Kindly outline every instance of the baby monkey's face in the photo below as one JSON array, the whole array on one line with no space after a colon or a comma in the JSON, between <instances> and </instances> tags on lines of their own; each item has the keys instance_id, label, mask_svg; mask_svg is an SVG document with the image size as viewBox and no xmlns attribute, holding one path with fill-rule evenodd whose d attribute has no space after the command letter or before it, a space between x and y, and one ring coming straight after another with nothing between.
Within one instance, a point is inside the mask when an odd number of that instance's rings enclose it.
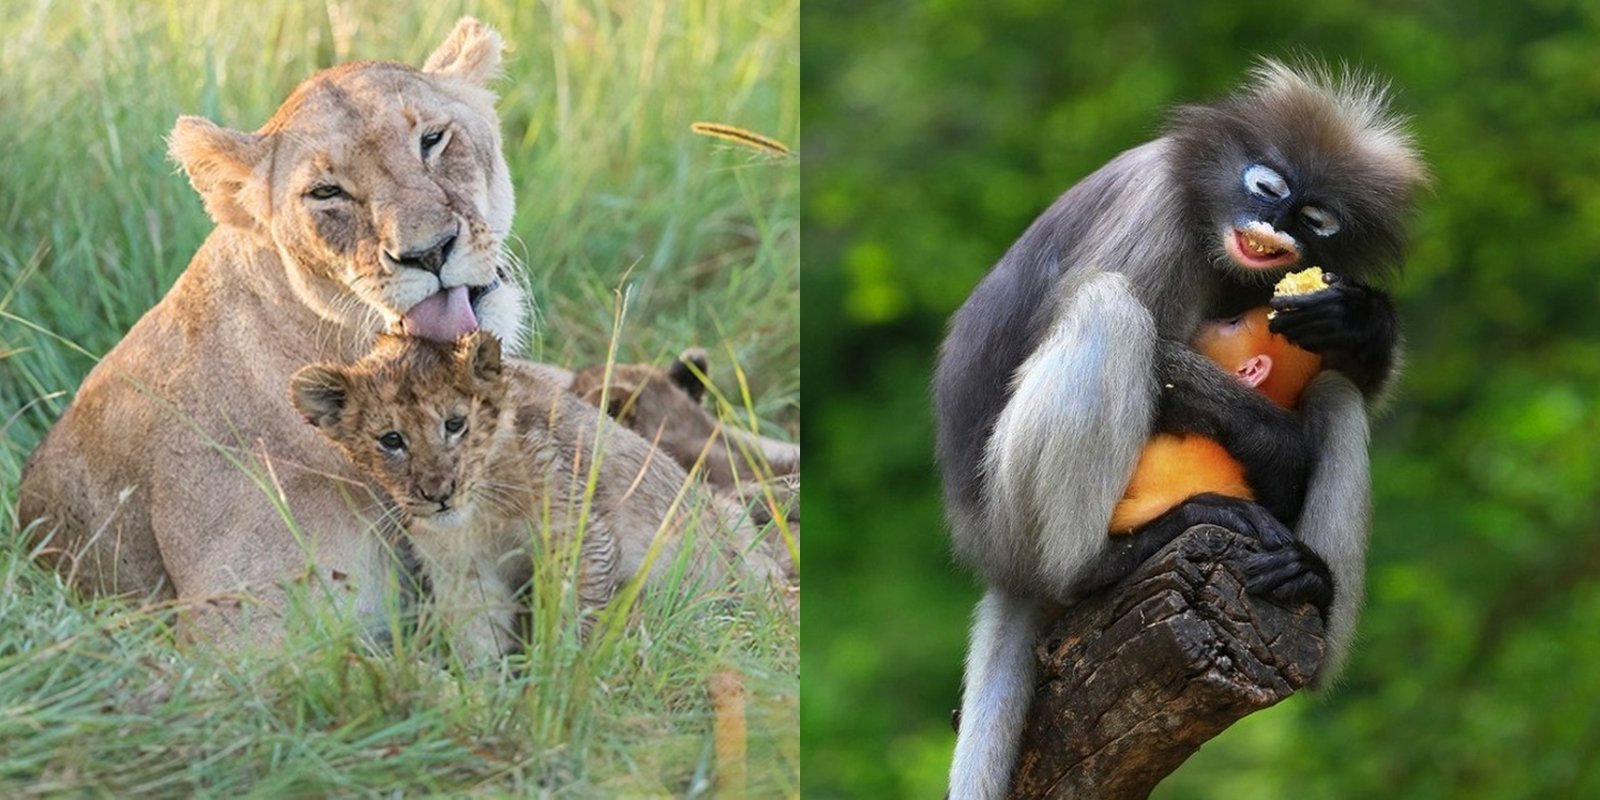
<instances>
[{"instance_id":1,"label":"baby monkey's face","mask_svg":"<svg viewBox=\"0 0 1600 800\"><path fill-rule=\"evenodd\" d=\"M427 528L452 528L466 519L483 488L484 472L506 388L500 364L498 340L479 331L455 343L439 344L408 337L383 337L372 353L350 366L313 365L298 372L292 382L292 398L297 408L321 433L339 446L357 471L387 492L409 521Z\"/></svg>"},{"instance_id":2,"label":"baby monkey's face","mask_svg":"<svg viewBox=\"0 0 1600 800\"><path fill-rule=\"evenodd\" d=\"M1202 324L1192 343L1196 350L1236 376L1247 385L1260 391L1281 405L1294 408L1300 395L1321 367L1321 358L1288 342L1286 338L1269 330L1268 307L1262 306L1245 312L1235 317L1209 320Z\"/></svg>"}]
</instances>

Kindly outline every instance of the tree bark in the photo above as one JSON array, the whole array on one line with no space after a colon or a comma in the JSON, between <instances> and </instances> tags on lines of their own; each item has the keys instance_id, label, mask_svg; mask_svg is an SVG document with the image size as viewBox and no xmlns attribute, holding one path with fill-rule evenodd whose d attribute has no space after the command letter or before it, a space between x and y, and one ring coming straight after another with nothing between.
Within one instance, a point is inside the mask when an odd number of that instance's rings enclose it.
<instances>
[{"instance_id":1,"label":"tree bark","mask_svg":"<svg viewBox=\"0 0 1600 800\"><path fill-rule=\"evenodd\" d=\"M1276 704L1310 681L1324 656L1323 624L1317 611L1309 605L1291 609L1245 593L1243 573L1244 560L1261 548L1255 540L1213 525L1192 527L1118 585L1089 598L1052 623L1036 646L1041 681L1025 729L1011 798L1142 798L1204 743L1245 715Z\"/></svg>"}]
</instances>

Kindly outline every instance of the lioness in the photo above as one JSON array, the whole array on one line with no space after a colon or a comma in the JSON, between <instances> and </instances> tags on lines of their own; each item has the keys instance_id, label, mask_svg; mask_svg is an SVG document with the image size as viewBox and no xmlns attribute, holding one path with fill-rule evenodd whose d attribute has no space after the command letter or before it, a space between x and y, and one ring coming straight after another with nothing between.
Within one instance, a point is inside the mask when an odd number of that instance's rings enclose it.
<instances>
[{"instance_id":1,"label":"lioness","mask_svg":"<svg viewBox=\"0 0 1600 800\"><path fill-rule=\"evenodd\" d=\"M293 372L311 361L355 359L370 349L375 334L390 328L445 342L477 328L516 344L524 316L522 293L506 273L502 248L513 214L513 194L488 81L496 73L503 45L496 31L465 17L420 70L390 61L353 63L323 71L301 83L267 123L255 133L228 130L196 117L179 118L169 145L218 225L169 292L90 373L68 409L27 463L19 489L19 517L60 569L83 591L186 601L188 630L225 638L237 616L200 601L247 591L269 608L281 606L285 579L320 578L366 621L378 621L390 558L383 536L358 513L374 500L336 449L303 424L283 391Z\"/></svg>"},{"instance_id":2,"label":"lioness","mask_svg":"<svg viewBox=\"0 0 1600 800\"><path fill-rule=\"evenodd\" d=\"M606 413L648 440L656 443L685 469L690 468L704 455L703 468L707 482L729 489L775 477L798 475L800 447L724 424L703 406L705 386L702 377L709 374L709 361L704 349L692 348L683 351L666 370L647 364L612 364L606 392L607 366L599 365L578 371L572 378L570 390L593 406L600 407L604 396Z\"/></svg>"},{"instance_id":3,"label":"lioness","mask_svg":"<svg viewBox=\"0 0 1600 800\"><path fill-rule=\"evenodd\" d=\"M294 375L291 386L292 402L308 421L342 449L357 469L391 495L433 590L434 601L466 660L477 662L509 651L514 645L515 590L531 577L530 545L581 543L577 593L581 605L591 609L609 601L622 582L643 570L653 542L657 542L656 571L672 563L688 528L694 529L693 563L700 573L715 580L732 565L759 579L778 580L784 573L738 505L697 491L682 468L558 386L535 380L508 381L502 368L500 343L491 335L478 331L451 345L383 335L372 353L352 365L312 364ZM551 556L535 545L533 558Z\"/></svg>"}]
</instances>

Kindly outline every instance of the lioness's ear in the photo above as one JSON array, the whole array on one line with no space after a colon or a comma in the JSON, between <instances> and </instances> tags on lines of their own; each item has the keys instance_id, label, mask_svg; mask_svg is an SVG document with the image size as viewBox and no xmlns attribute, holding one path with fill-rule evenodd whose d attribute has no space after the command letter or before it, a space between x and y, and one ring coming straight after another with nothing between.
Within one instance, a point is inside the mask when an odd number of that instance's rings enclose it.
<instances>
[{"instance_id":1,"label":"lioness's ear","mask_svg":"<svg viewBox=\"0 0 1600 800\"><path fill-rule=\"evenodd\" d=\"M677 386L685 392L697 403L702 401L705 391L705 384L701 376L708 376L709 364L707 354L703 349L697 347L684 350L668 369L668 377Z\"/></svg>"},{"instance_id":2,"label":"lioness's ear","mask_svg":"<svg viewBox=\"0 0 1600 800\"><path fill-rule=\"evenodd\" d=\"M497 336L481 330L464 337L458 347L457 356L463 377L473 384L494 384L501 378L503 370L501 346Z\"/></svg>"},{"instance_id":3,"label":"lioness's ear","mask_svg":"<svg viewBox=\"0 0 1600 800\"><path fill-rule=\"evenodd\" d=\"M294 406L309 423L321 429L326 429L338 423L345 409L350 389L349 381L345 373L336 367L320 364L315 364L300 369L291 379L291 396Z\"/></svg>"},{"instance_id":4,"label":"lioness's ear","mask_svg":"<svg viewBox=\"0 0 1600 800\"><path fill-rule=\"evenodd\" d=\"M451 77L482 87L495 77L500 65L504 41L496 31L473 17L468 16L459 19L452 33L428 58L423 68L425 72Z\"/></svg>"},{"instance_id":5,"label":"lioness's ear","mask_svg":"<svg viewBox=\"0 0 1600 800\"><path fill-rule=\"evenodd\" d=\"M247 191L250 176L265 157L267 148L262 136L223 128L201 117L181 116L169 137L169 154L180 163L203 200L208 213L217 223L252 228L265 210L265 187L256 187Z\"/></svg>"}]
</instances>

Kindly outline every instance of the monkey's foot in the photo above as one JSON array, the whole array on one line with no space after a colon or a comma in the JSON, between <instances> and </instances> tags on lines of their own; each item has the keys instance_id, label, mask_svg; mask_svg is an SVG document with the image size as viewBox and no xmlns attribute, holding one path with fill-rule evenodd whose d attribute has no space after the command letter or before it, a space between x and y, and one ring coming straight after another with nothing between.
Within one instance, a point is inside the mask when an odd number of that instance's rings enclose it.
<instances>
[{"instance_id":1,"label":"monkey's foot","mask_svg":"<svg viewBox=\"0 0 1600 800\"><path fill-rule=\"evenodd\" d=\"M1259 504L1217 494L1202 494L1192 498L1153 524L1167 534L1175 534L1196 524L1214 524L1256 539L1266 549L1246 560L1247 592L1289 605L1312 603L1326 617L1333 593L1333 582L1330 570L1323 559L1296 538L1285 525Z\"/></svg>"},{"instance_id":2,"label":"monkey's foot","mask_svg":"<svg viewBox=\"0 0 1600 800\"><path fill-rule=\"evenodd\" d=\"M1292 541L1287 546L1271 549L1250 557L1245 563L1246 587L1250 593L1290 604L1310 603L1316 606L1325 619L1332 600L1334 588L1331 572L1324 560L1302 542Z\"/></svg>"}]
</instances>

